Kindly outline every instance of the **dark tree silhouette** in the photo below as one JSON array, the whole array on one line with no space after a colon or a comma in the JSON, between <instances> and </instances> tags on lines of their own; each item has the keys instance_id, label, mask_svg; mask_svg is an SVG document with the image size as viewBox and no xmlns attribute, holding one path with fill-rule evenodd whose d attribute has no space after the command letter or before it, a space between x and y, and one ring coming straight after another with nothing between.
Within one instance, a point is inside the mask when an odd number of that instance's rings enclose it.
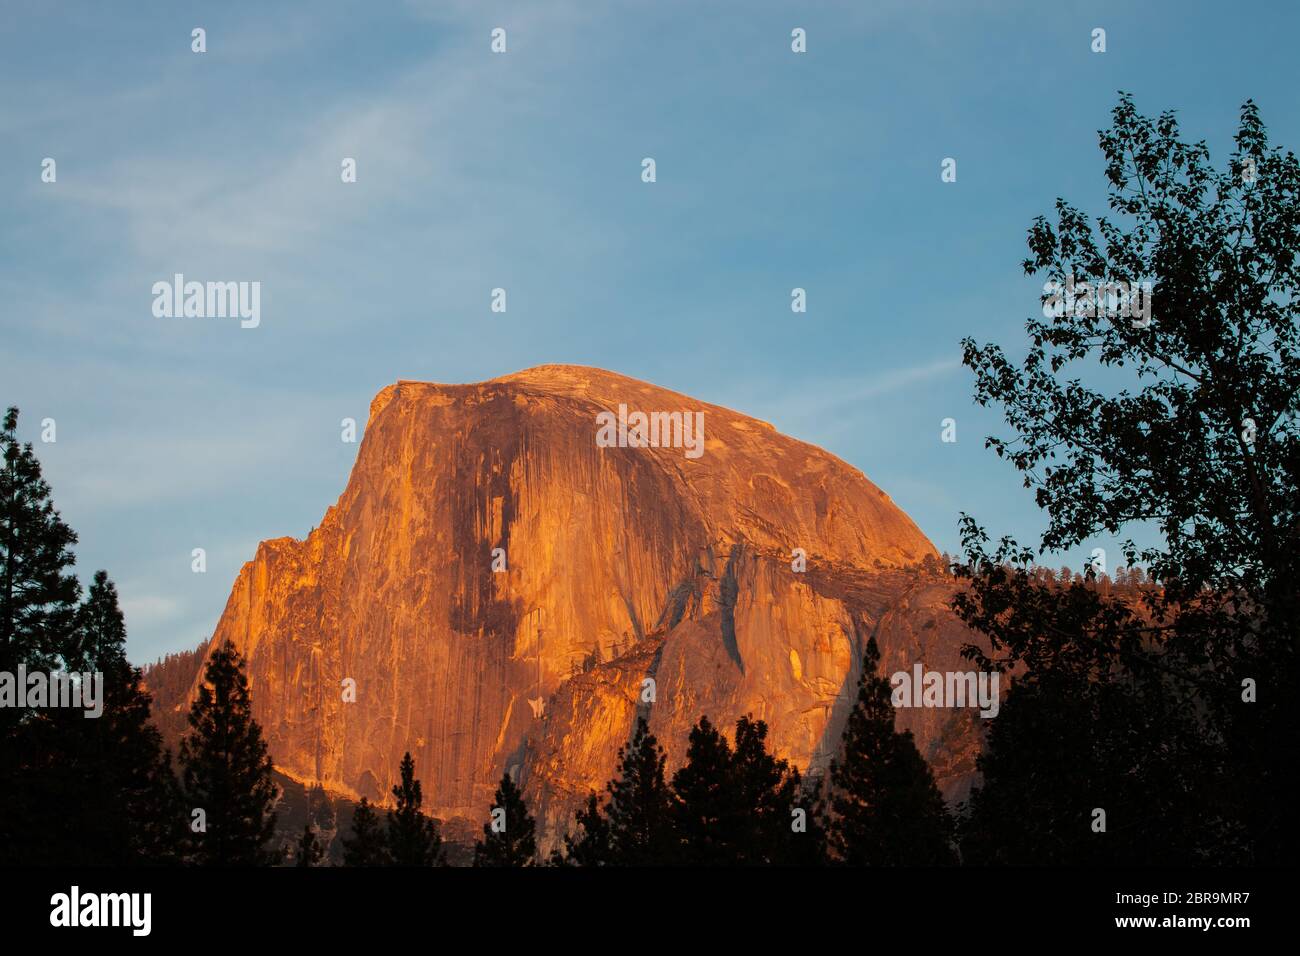
<instances>
[{"instance_id":1,"label":"dark tree silhouette","mask_svg":"<svg viewBox=\"0 0 1300 956\"><path fill-rule=\"evenodd\" d=\"M493 819L483 827L483 838L475 844L473 865L485 867L522 867L535 865L536 859L535 822L529 812L521 794L507 772L498 785L491 810Z\"/></svg>"},{"instance_id":2,"label":"dark tree silhouette","mask_svg":"<svg viewBox=\"0 0 1300 956\"><path fill-rule=\"evenodd\" d=\"M619 776L607 785L610 798L604 809L609 825L610 862L616 865L644 865L675 862L675 841L670 814L672 795L665 778L665 755L644 718L639 718L630 745L619 750Z\"/></svg>"},{"instance_id":3,"label":"dark tree silhouette","mask_svg":"<svg viewBox=\"0 0 1300 956\"><path fill-rule=\"evenodd\" d=\"M163 750L160 733L150 721L151 697L142 685L141 671L128 663L125 652L126 631L114 584L99 570L80 609L64 655L69 671L99 674L102 688L102 715L88 719L78 710L51 712L50 719L58 728L57 740L50 741L51 781L63 793L58 805L64 824L59 830L72 838L66 852L52 858L104 864L175 863L184 837L184 814L169 754Z\"/></svg>"},{"instance_id":4,"label":"dark tree silhouette","mask_svg":"<svg viewBox=\"0 0 1300 956\"><path fill-rule=\"evenodd\" d=\"M685 764L673 774L672 783L675 798L672 808L672 820L681 861L693 865L726 865L736 862L747 824L743 819L744 808L738 804L731 777L733 754L727 739L704 715L689 734Z\"/></svg>"},{"instance_id":5,"label":"dark tree silhouette","mask_svg":"<svg viewBox=\"0 0 1300 956\"><path fill-rule=\"evenodd\" d=\"M639 718L630 744L618 750L619 775L607 784L608 799L602 807L594 794L590 796L585 810L578 813L577 822L581 832L576 838L566 838L567 855L564 861L572 865L659 865L677 862L677 843L672 820L673 795L665 779L665 755L644 718Z\"/></svg>"},{"instance_id":6,"label":"dark tree silhouette","mask_svg":"<svg viewBox=\"0 0 1300 956\"><path fill-rule=\"evenodd\" d=\"M68 571L76 561L71 549L78 539L56 511L31 443L21 444L17 438L18 409L10 407L0 428L0 450L4 458L0 478L0 672L14 673L21 662L30 670L52 670L73 626L81 590L76 577ZM11 706L0 709L0 726L15 724L23 714L22 709Z\"/></svg>"},{"instance_id":7,"label":"dark tree silhouette","mask_svg":"<svg viewBox=\"0 0 1300 956\"><path fill-rule=\"evenodd\" d=\"M400 767L400 782L391 789L397 805L387 812L387 827L386 838L389 857L394 866L430 866L440 863L442 841L438 822L422 812L422 787L415 775L414 760L408 751L402 759Z\"/></svg>"},{"instance_id":8,"label":"dark tree silhouette","mask_svg":"<svg viewBox=\"0 0 1300 956\"><path fill-rule=\"evenodd\" d=\"M0 670L12 675L21 664L26 670L91 675L78 680L99 699L91 717L85 708L0 706L0 862L125 865L174 861L180 822L173 774L156 730L148 723L150 699L125 657L126 633L115 590L104 572L98 572L84 602L79 604L80 586L71 572L76 536L58 516L31 445L16 441L17 409L9 409L0 433L3 468L0 472Z\"/></svg>"},{"instance_id":9,"label":"dark tree silhouette","mask_svg":"<svg viewBox=\"0 0 1300 956\"><path fill-rule=\"evenodd\" d=\"M599 799L595 793L590 793L584 806L576 814L575 821L578 832L565 835L563 852L554 850L548 863L553 866L574 866L589 867L607 865L611 858L609 823L602 811Z\"/></svg>"},{"instance_id":10,"label":"dark tree silhouette","mask_svg":"<svg viewBox=\"0 0 1300 956\"><path fill-rule=\"evenodd\" d=\"M915 745L910 731L897 732L889 682L877 673L880 657L874 637L867 642L855 705L846 724L840 757L831 765L827 844L833 861L849 865L942 865L956 862L952 842L952 824L930 770Z\"/></svg>"},{"instance_id":11,"label":"dark tree silhouette","mask_svg":"<svg viewBox=\"0 0 1300 956\"><path fill-rule=\"evenodd\" d=\"M1152 283L1147 313L1118 315L1111 295L1103 308L1064 301L1046 286L1043 317L1028 320L1029 353L1015 364L997 347L964 340L964 362L976 373L975 400L1001 409L1013 435L985 442L1020 471L1047 520L1036 550L1004 537L995 548L971 516L962 516L968 588L953 604L966 623L989 636L992 650L965 649L982 667L1012 669L1018 676L979 762L985 782L973 795L962 844L971 860L1023 863L1112 862L1278 863L1295 858L1295 816L1288 811L1292 735L1300 544L1300 262L1300 162L1270 145L1254 103L1245 104L1228 168L1215 170L1204 142L1183 142L1173 112L1145 118L1124 93L1100 137L1113 216L1096 221L1059 199L1054 224L1040 216L1029 230L1025 271L1059 283ZM1127 587L1106 592L1091 580L1045 581L1033 566L1040 558L1104 538L1122 537ZM1129 537L1140 526L1156 544L1140 546ZM1106 832L1096 827L1098 809L1106 813Z\"/></svg>"},{"instance_id":12,"label":"dark tree silhouette","mask_svg":"<svg viewBox=\"0 0 1300 956\"><path fill-rule=\"evenodd\" d=\"M344 865L354 867L387 865L390 861L386 844L378 816L368 799L363 797L354 809L352 821L352 837L343 839L344 855Z\"/></svg>"},{"instance_id":13,"label":"dark tree silhouette","mask_svg":"<svg viewBox=\"0 0 1300 956\"><path fill-rule=\"evenodd\" d=\"M741 811L741 841L735 862L745 864L818 864L823 858L823 835L820 829L819 814L806 797L800 773L785 760L777 758L766 750L767 724L746 714L737 721L730 781Z\"/></svg>"},{"instance_id":14,"label":"dark tree silhouette","mask_svg":"<svg viewBox=\"0 0 1300 956\"><path fill-rule=\"evenodd\" d=\"M190 862L202 865L268 865L278 862L282 852L265 848L274 833L276 788L271 777L271 763L260 727L251 715L251 699L240 653L229 642L213 651L206 666L204 680L190 709L190 731L180 746L184 799L189 813L202 809L205 828L197 830L192 822L188 836Z\"/></svg>"},{"instance_id":15,"label":"dark tree silhouette","mask_svg":"<svg viewBox=\"0 0 1300 956\"><path fill-rule=\"evenodd\" d=\"M783 760L778 760L766 751L767 725L747 715L737 722L735 750L704 716L690 734L685 764L673 776L674 801L672 816L680 861L696 865L746 865L797 863L815 864L820 858L820 835L815 814L803 806L800 774Z\"/></svg>"}]
</instances>

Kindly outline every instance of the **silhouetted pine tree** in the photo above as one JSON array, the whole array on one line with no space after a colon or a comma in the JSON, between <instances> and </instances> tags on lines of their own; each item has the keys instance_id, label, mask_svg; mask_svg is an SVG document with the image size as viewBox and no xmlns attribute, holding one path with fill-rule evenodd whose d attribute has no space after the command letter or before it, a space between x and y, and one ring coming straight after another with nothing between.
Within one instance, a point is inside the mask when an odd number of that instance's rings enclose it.
<instances>
[{"instance_id":1,"label":"silhouetted pine tree","mask_svg":"<svg viewBox=\"0 0 1300 956\"><path fill-rule=\"evenodd\" d=\"M344 865L353 867L387 865L390 861L386 844L378 816L369 801L364 796L354 809L352 821L352 837L343 839Z\"/></svg>"},{"instance_id":2,"label":"silhouetted pine tree","mask_svg":"<svg viewBox=\"0 0 1300 956\"><path fill-rule=\"evenodd\" d=\"M159 732L150 720L151 697L142 685L141 671L128 663L125 652L126 631L115 588L103 570L98 572L81 607L64 656L69 671L102 674L102 715L97 718L85 718L80 710L63 710L50 716L59 727L58 771L69 787L58 810L71 837L70 855L55 858L101 864L176 863L185 831L183 810L169 754L163 749Z\"/></svg>"},{"instance_id":3,"label":"silhouetted pine tree","mask_svg":"<svg viewBox=\"0 0 1300 956\"><path fill-rule=\"evenodd\" d=\"M815 810L803 799L801 776L787 763L766 752L767 725L746 715L737 722L735 750L705 716L690 733L685 764L674 774L672 818L681 861L694 865L816 864L821 858L821 836Z\"/></svg>"},{"instance_id":4,"label":"silhouetted pine tree","mask_svg":"<svg viewBox=\"0 0 1300 956\"><path fill-rule=\"evenodd\" d=\"M392 864L398 866L431 866L440 863L442 841L438 822L422 812L422 789L420 781L414 776L414 760L408 751L402 759L400 767L400 783L391 789L397 806L387 812L387 827L386 838L388 851Z\"/></svg>"},{"instance_id":5,"label":"silhouetted pine tree","mask_svg":"<svg viewBox=\"0 0 1300 956\"><path fill-rule=\"evenodd\" d=\"M576 866L587 867L607 865L611 862L610 831L608 820L604 817L598 796L594 792L589 794L585 806L576 813L575 821L578 832L567 834L564 839L564 851L554 850L549 861L551 866Z\"/></svg>"},{"instance_id":6,"label":"silhouetted pine tree","mask_svg":"<svg viewBox=\"0 0 1300 956\"><path fill-rule=\"evenodd\" d=\"M150 699L125 657L125 631L114 588L101 570L83 604L78 604L80 585L70 572L76 535L59 518L31 445L20 445L16 439L17 409L9 409L0 433L3 468L0 472L0 671L13 674L21 664L29 671L100 672L100 717L90 717L80 708L0 706L0 862L124 865L174 860L179 822L171 764L149 719Z\"/></svg>"},{"instance_id":7,"label":"silhouetted pine tree","mask_svg":"<svg viewBox=\"0 0 1300 956\"><path fill-rule=\"evenodd\" d=\"M594 793L589 796L586 806L575 815L579 833L565 836L565 854L553 853L550 862L554 865L594 866L607 865L657 865L678 862L678 843L673 824L674 795L665 780L665 755L644 719L639 718L631 743L618 751L619 775L606 785L609 799L602 805Z\"/></svg>"},{"instance_id":8,"label":"silhouetted pine tree","mask_svg":"<svg viewBox=\"0 0 1300 956\"><path fill-rule=\"evenodd\" d=\"M866 646L855 706L846 723L840 758L831 764L830 781L830 812L826 827L828 848L834 861L850 865L931 865L955 863L955 855L951 842L953 826L930 770L914 744L911 731L897 732L889 682L876 672L881 655L873 637Z\"/></svg>"},{"instance_id":9,"label":"silhouetted pine tree","mask_svg":"<svg viewBox=\"0 0 1300 956\"><path fill-rule=\"evenodd\" d=\"M609 863L616 865L656 865L676 862L676 843L671 820L672 794L665 780L665 754L643 718L638 720L630 746L619 750L619 776L606 786L611 797L604 809L609 829Z\"/></svg>"},{"instance_id":10,"label":"silhouetted pine tree","mask_svg":"<svg viewBox=\"0 0 1300 956\"><path fill-rule=\"evenodd\" d=\"M73 573L75 533L63 522L52 503L49 487L30 443L22 444L17 439L18 409L10 407L0 428L3 467L0 471L0 674L10 675L0 692L13 698L0 700L0 863L28 863L47 858L47 838L59 839L58 832L50 834L48 816L71 784L57 758L59 733L46 712L17 706L17 677L20 664L29 672L52 670L75 617L81 588ZM60 859L67 848L55 848Z\"/></svg>"},{"instance_id":11,"label":"silhouetted pine tree","mask_svg":"<svg viewBox=\"0 0 1300 956\"><path fill-rule=\"evenodd\" d=\"M282 852L265 848L274 831L276 789L271 776L271 763L259 724L251 716L251 699L240 653L229 642L213 651L205 670L204 680L189 713L190 732L182 742L180 752L186 810L204 810L205 830L188 834L189 861L201 865L269 865L278 862Z\"/></svg>"},{"instance_id":12,"label":"silhouetted pine tree","mask_svg":"<svg viewBox=\"0 0 1300 956\"><path fill-rule=\"evenodd\" d=\"M689 734L686 761L672 776L674 799L671 816L681 862L693 865L729 865L737 861L747 825L743 818L745 811L737 797L732 781L733 755L727 738L704 715Z\"/></svg>"},{"instance_id":13,"label":"silhouetted pine tree","mask_svg":"<svg viewBox=\"0 0 1300 956\"><path fill-rule=\"evenodd\" d=\"M535 865L536 859L535 822L529 812L521 794L507 772L496 789L492 810L493 820L483 826L483 838L475 844L473 865L484 867L522 867Z\"/></svg>"},{"instance_id":14,"label":"silhouetted pine tree","mask_svg":"<svg viewBox=\"0 0 1300 956\"><path fill-rule=\"evenodd\" d=\"M3 468L0 472L0 672L15 673L20 662L30 671L52 669L73 626L81 590L76 577L68 571L76 561L71 549L78 539L53 507L49 489L30 443L20 445L16 436L18 409L8 408L0 433L0 450L3 454ZM0 707L0 726L13 725L23 714L16 706Z\"/></svg>"},{"instance_id":15,"label":"silhouetted pine tree","mask_svg":"<svg viewBox=\"0 0 1300 956\"><path fill-rule=\"evenodd\" d=\"M303 833L296 845L295 862L296 867L310 867L319 865L324 855L324 849L318 840L310 822L305 824Z\"/></svg>"},{"instance_id":16,"label":"silhouetted pine tree","mask_svg":"<svg viewBox=\"0 0 1300 956\"><path fill-rule=\"evenodd\" d=\"M823 852L819 815L804 792L800 773L785 760L777 758L766 750L767 724L746 714L738 720L729 781L738 805L742 808L738 864L796 864L813 865L822 862Z\"/></svg>"}]
</instances>

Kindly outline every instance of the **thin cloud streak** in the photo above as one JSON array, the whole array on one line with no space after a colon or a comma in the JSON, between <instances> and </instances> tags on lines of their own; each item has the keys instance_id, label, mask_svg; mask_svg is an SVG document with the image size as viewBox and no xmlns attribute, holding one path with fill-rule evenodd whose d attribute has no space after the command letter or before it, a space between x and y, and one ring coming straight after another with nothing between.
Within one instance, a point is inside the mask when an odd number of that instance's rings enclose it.
<instances>
[{"instance_id":1,"label":"thin cloud streak","mask_svg":"<svg viewBox=\"0 0 1300 956\"><path fill-rule=\"evenodd\" d=\"M869 415L873 411L869 403L876 399L910 391L921 385L946 377L963 367L958 359L943 359L903 368L893 369L878 373L865 370L861 379L839 381L829 384L802 383L796 390L771 404L772 415L793 424L819 424L824 420L851 418L856 414Z\"/></svg>"}]
</instances>

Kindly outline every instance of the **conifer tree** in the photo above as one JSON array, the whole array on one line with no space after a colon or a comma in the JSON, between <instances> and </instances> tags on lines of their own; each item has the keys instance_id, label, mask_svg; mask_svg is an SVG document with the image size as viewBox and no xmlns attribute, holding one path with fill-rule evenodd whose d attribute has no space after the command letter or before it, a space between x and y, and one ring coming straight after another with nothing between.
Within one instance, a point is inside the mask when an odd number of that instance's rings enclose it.
<instances>
[{"instance_id":1,"label":"conifer tree","mask_svg":"<svg viewBox=\"0 0 1300 956\"><path fill-rule=\"evenodd\" d=\"M66 668L73 672L101 671L107 676L121 676L130 670L125 651L126 629L115 586L104 571L96 571L93 581L75 615L75 627L71 628L63 644L61 652Z\"/></svg>"},{"instance_id":2,"label":"conifer tree","mask_svg":"<svg viewBox=\"0 0 1300 956\"><path fill-rule=\"evenodd\" d=\"M822 839L817 814L805 797L801 774L785 760L777 758L766 749L767 723L745 714L737 722L732 765L729 777L737 805L741 808L737 864L797 864L812 865L822 861Z\"/></svg>"},{"instance_id":3,"label":"conifer tree","mask_svg":"<svg viewBox=\"0 0 1300 956\"><path fill-rule=\"evenodd\" d=\"M397 805L387 812L387 847L393 866L431 866L441 863L441 836L438 822L422 812L422 789L420 781L416 778L413 758L408 751L403 757L400 767L400 782L391 789Z\"/></svg>"},{"instance_id":4,"label":"conifer tree","mask_svg":"<svg viewBox=\"0 0 1300 956\"><path fill-rule=\"evenodd\" d=\"M827 827L829 849L834 860L847 865L935 865L955 863L955 853L951 844L953 826L930 770L914 744L910 731L897 732L889 682L877 673L880 655L873 637L868 642L859 680L857 698L844 732L841 757L832 764L830 778L830 814Z\"/></svg>"},{"instance_id":5,"label":"conifer tree","mask_svg":"<svg viewBox=\"0 0 1300 956\"><path fill-rule=\"evenodd\" d=\"M141 685L140 672L126 663L124 626L115 591L103 571L98 573L84 603L78 603L81 587L71 572L76 535L58 516L31 445L16 441L18 411L10 408L0 430L0 669L12 676L20 664L29 671L99 673L85 688L99 691L98 718L81 709L15 707L15 701L0 701L0 861L120 865L174 860L180 822L170 761L149 719L150 698Z\"/></svg>"},{"instance_id":6,"label":"conifer tree","mask_svg":"<svg viewBox=\"0 0 1300 956\"><path fill-rule=\"evenodd\" d=\"M319 865L324 855L324 849L318 840L312 826L309 821L304 827L303 833L296 845L296 853L295 866L305 868Z\"/></svg>"},{"instance_id":7,"label":"conifer tree","mask_svg":"<svg viewBox=\"0 0 1300 956\"><path fill-rule=\"evenodd\" d=\"M184 831L183 812L169 754L163 748L160 733L150 720L151 695L143 688L141 671L128 663L125 652L126 630L114 586L103 570L97 572L77 615L76 624L63 652L68 671L99 676L102 697L100 717L88 718L79 710L52 712L50 718L58 726L57 761L70 777L59 811L70 839L65 861L116 865L176 862Z\"/></svg>"},{"instance_id":8,"label":"conifer tree","mask_svg":"<svg viewBox=\"0 0 1300 956\"><path fill-rule=\"evenodd\" d=\"M804 805L801 775L784 760L777 759L766 750L767 725L746 714L737 721L735 750L705 716L690 733L685 764L674 774L672 818L681 861L695 865L816 864L821 858L821 837L814 808Z\"/></svg>"},{"instance_id":9,"label":"conifer tree","mask_svg":"<svg viewBox=\"0 0 1300 956\"><path fill-rule=\"evenodd\" d=\"M565 854L552 853L552 865L594 866L609 865L659 865L677 862L680 857L673 819L674 796L665 779L665 755L644 718L639 718L630 744L618 750L619 775L606 785L608 799L603 805L595 793L590 794L585 807L576 814L576 822L580 833L565 836Z\"/></svg>"},{"instance_id":10,"label":"conifer tree","mask_svg":"<svg viewBox=\"0 0 1300 956\"><path fill-rule=\"evenodd\" d=\"M735 863L744 823L741 817L744 809L737 800L732 778L733 754L727 739L707 718L703 716L689 734L685 764L673 774L672 784L675 799L672 808L672 820L681 861L693 865L726 865Z\"/></svg>"},{"instance_id":11,"label":"conifer tree","mask_svg":"<svg viewBox=\"0 0 1300 956\"><path fill-rule=\"evenodd\" d=\"M203 828L196 831L193 824L188 836L190 861L202 865L268 865L278 862L281 852L265 848L274 833L276 789L272 777L272 766L259 724L252 718L250 693L240 653L228 642L214 650L206 666L204 680L189 714L190 731L180 746L184 797L188 811L202 810Z\"/></svg>"},{"instance_id":12,"label":"conifer tree","mask_svg":"<svg viewBox=\"0 0 1300 956\"><path fill-rule=\"evenodd\" d=\"M344 865L354 867L387 865L389 861L388 851L378 816L367 798L363 797L354 810L352 821L352 837L343 839L344 855Z\"/></svg>"},{"instance_id":13,"label":"conifer tree","mask_svg":"<svg viewBox=\"0 0 1300 956\"><path fill-rule=\"evenodd\" d=\"M71 550L78 538L57 513L31 444L20 444L16 436L18 409L10 407L0 428L0 453L4 454L0 477L0 672L15 673L20 662L30 670L51 670L56 664L57 656L73 626L81 588L70 569L76 560ZM20 710L12 705L0 708L0 726L17 722Z\"/></svg>"},{"instance_id":14,"label":"conifer tree","mask_svg":"<svg viewBox=\"0 0 1300 956\"><path fill-rule=\"evenodd\" d=\"M553 851L550 861L551 866L569 866L590 867L607 865L611 862L610 833L609 824L603 813L598 796L594 792L589 794L584 807L577 811L575 820L577 832L564 836L564 852L557 850Z\"/></svg>"},{"instance_id":15,"label":"conifer tree","mask_svg":"<svg viewBox=\"0 0 1300 956\"><path fill-rule=\"evenodd\" d=\"M535 823L519 790L507 772L496 789L492 810L493 820L483 826L483 838L475 844L474 866L521 867L534 865L536 856Z\"/></svg>"},{"instance_id":16,"label":"conifer tree","mask_svg":"<svg viewBox=\"0 0 1300 956\"><path fill-rule=\"evenodd\" d=\"M609 862L616 865L660 865L676 861L676 843L671 820L672 794L665 780L665 755L644 718L639 718L630 746L619 750L619 776L607 785L610 798L605 809L609 830Z\"/></svg>"}]
</instances>

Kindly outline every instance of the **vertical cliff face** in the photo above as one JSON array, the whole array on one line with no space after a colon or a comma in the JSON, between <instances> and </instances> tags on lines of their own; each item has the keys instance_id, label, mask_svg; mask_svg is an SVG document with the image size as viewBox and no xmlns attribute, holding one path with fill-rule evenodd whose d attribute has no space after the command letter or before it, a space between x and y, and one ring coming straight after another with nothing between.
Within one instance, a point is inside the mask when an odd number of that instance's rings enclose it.
<instances>
[{"instance_id":1,"label":"vertical cliff face","mask_svg":"<svg viewBox=\"0 0 1300 956\"><path fill-rule=\"evenodd\" d=\"M398 382L377 395L347 490L306 540L266 540L238 576L213 642L231 640L247 654L256 710L277 767L290 776L357 796L384 800L404 750L414 754L430 809L438 815L483 818L502 770L516 768L551 840L568 826L575 803L606 780L638 714L647 716L675 764L683 755L687 731L702 713L723 725L748 712L769 722L774 749L803 767L824 764L833 753L867 636L877 634L888 667L955 668L963 632L944 607L948 586L903 569L935 551L913 523L858 471L819 449L779 434L763 422L607 371L547 365L472 386ZM703 444L695 452L683 447L600 447L597 415L624 412L703 413ZM963 712L910 711L900 715L951 788L968 778L974 726ZM807 571L791 568L795 548L806 554ZM355 703L343 692L355 680Z\"/></svg>"}]
</instances>

